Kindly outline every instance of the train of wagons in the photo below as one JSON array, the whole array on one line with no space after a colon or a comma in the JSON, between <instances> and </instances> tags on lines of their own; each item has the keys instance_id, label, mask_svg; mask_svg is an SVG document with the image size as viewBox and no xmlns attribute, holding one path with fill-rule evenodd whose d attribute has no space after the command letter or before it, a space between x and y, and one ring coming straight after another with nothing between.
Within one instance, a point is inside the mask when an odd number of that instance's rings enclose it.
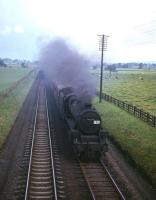
<instances>
[{"instance_id":1,"label":"train of wagons","mask_svg":"<svg viewBox=\"0 0 156 200\"><path fill-rule=\"evenodd\" d=\"M69 139L73 146L77 154L79 155L81 159L85 158L98 158L102 155L107 151L107 146L106 139L107 131L101 127L101 118L97 111L96 110L92 105L91 103L87 103L83 101L83 98L81 99L80 100L74 92L74 89L71 87L65 87L59 86L53 83L53 90L56 103L61 115L63 119L66 123L68 128L68 133Z\"/></svg>"}]
</instances>

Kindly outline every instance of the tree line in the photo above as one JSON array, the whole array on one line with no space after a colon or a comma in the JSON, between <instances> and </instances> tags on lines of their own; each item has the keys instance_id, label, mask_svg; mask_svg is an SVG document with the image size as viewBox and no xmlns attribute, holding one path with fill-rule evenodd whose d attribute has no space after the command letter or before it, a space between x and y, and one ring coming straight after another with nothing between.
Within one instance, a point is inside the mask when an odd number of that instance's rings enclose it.
<instances>
[{"instance_id":1,"label":"tree line","mask_svg":"<svg viewBox=\"0 0 156 200\"><path fill-rule=\"evenodd\" d=\"M30 66L35 65L37 66L38 65L38 61L34 61L24 60L15 59L5 58L1 59L3 58L0 58L0 67L6 67L15 66L19 66L23 68L26 68Z\"/></svg>"}]
</instances>

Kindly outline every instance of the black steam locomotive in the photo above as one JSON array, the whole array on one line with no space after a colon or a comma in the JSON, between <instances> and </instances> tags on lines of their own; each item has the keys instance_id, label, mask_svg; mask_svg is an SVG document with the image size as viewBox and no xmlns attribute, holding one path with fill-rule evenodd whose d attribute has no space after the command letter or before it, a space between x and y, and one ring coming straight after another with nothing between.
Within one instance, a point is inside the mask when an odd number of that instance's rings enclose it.
<instances>
[{"instance_id":1,"label":"black steam locomotive","mask_svg":"<svg viewBox=\"0 0 156 200\"><path fill-rule=\"evenodd\" d=\"M54 84L53 86L56 103L60 111L61 115L66 122L68 127L68 133L70 141L73 144L74 148L81 158L99 158L101 154L107 150L106 137L106 130L102 129L101 126L101 119L99 115L96 110L94 109L90 103L83 102L82 100L78 99L76 95L74 93L73 88L69 87L59 87Z\"/></svg>"}]
</instances>

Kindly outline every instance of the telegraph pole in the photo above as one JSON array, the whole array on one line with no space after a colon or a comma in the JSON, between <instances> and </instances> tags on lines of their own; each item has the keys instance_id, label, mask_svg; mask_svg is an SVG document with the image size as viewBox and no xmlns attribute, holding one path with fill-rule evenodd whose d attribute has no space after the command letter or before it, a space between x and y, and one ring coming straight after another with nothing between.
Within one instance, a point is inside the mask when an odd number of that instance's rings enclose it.
<instances>
[{"instance_id":1,"label":"telegraph pole","mask_svg":"<svg viewBox=\"0 0 156 200\"><path fill-rule=\"evenodd\" d=\"M99 103L101 103L102 99L102 91L103 77L103 63L104 51L107 51L107 39L109 36L102 34L103 35L98 35L99 39L99 49L101 52L101 67L100 82L100 86L99 99Z\"/></svg>"}]
</instances>

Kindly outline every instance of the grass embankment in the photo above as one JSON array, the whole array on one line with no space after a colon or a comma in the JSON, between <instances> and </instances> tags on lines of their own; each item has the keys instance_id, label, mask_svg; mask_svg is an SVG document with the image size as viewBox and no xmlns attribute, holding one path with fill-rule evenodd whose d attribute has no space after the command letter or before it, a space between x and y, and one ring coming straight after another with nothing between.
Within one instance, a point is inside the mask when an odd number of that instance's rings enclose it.
<instances>
[{"instance_id":1,"label":"grass embankment","mask_svg":"<svg viewBox=\"0 0 156 200\"><path fill-rule=\"evenodd\" d=\"M133 70L129 71L119 71L116 73L112 73L111 77L109 76L109 72L107 71L104 72L103 87L103 92L112 96L120 100L138 107L138 108L142 109L151 114L156 115L156 71L140 70ZM91 73L96 74L96 77L98 77L99 72L93 72Z\"/></svg>"},{"instance_id":2,"label":"grass embankment","mask_svg":"<svg viewBox=\"0 0 156 200\"><path fill-rule=\"evenodd\" d=\"M28 74L28 72L32 70L33 69L28 68L14 67L10 67L12 68L6 67L8 68L0 68L0 93L11 86L13 83L17 81L23 77Z\"/></svg>"},{"instance_id":3,"label":"grass embankment","mask_svg":"<svg viewBox=\"0 0 156 200\"><path fill-rule=\"evenodd\" d=\"M96 97L95 104L95 105L97 109L102 115L103 126L107 128L109 131L109 135L114 138L114 139L120 146L122 150L130 155L131 157L138 167L140 167L151 180L154 185L156 186L156 129L148 125L135 117L115 106L110 103L104 101L100 104L99 105L98 101Z\"/></svg>"},{"instance_id":4,"label":"grass embankment","mask_svg":"<svg viewBox=\"0 0 156 200\"><path fill-rule=\"evenodd\" d=\"M29 90L35 77L35 73L32 73L28 78L20 83L11 93L11 94L4 99L0 102L0 149L1 149L7 137L11 127L13 125L19 111ZM29 72L28 69L26 74ZM10 73L9 71L8 73ZM17 78L16 79L17 81Z\"/></svg>"}]
</instances>

